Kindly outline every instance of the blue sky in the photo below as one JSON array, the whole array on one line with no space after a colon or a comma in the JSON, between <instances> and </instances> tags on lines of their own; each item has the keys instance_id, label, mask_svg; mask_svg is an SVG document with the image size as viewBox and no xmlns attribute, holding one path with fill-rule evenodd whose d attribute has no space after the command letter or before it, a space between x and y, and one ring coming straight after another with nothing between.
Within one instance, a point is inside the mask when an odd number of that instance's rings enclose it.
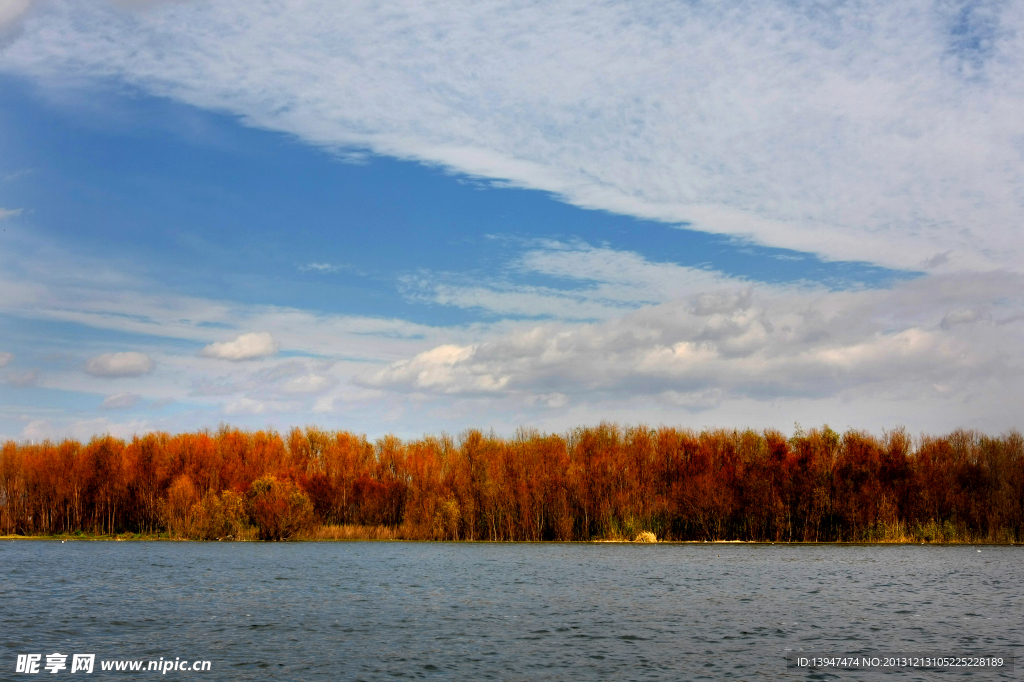
<instances>
[{"instance_id":1,"label":"blue sky","mask_svg":"<svg viewBox=\"0 0 1024 682\"><path fill-rule=\"evenodd\" d=\"M1018 79L1020 10L1001 4L823 5L813 12L786 4L719 5L646 3L543 7L477 3L432 12L414 3L386 15L373 4L317 7L316 3L82 2L12 2L0 12L0 434L17 440L212 427L220 423L281 428L312 423L380 435L528 426L557 430L603 420L694 426L791 427L793 423L941 431L963 426L995 431L1015 427L1021 405L1021 220L1024 215L1024 99Z\"/></svg>"}]
</instances>

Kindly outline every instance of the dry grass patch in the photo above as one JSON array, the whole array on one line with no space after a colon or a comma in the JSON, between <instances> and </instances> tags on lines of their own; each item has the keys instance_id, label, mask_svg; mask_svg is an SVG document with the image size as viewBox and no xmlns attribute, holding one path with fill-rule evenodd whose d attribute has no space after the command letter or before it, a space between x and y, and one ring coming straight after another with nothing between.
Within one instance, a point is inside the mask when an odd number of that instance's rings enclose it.
<instances>
[{"instance_id":1,"label":"dry grass patch","mask_svg":"<svg viewBox=\"0 0 1024 682\"><path fill-rule=\"evenodd\" d=\"M304 535L302 539L317 540L393 540L402 539L398 529L382 525L372 526L344 524L346 525L323 525Z\"/></svg>"}]
</instances>

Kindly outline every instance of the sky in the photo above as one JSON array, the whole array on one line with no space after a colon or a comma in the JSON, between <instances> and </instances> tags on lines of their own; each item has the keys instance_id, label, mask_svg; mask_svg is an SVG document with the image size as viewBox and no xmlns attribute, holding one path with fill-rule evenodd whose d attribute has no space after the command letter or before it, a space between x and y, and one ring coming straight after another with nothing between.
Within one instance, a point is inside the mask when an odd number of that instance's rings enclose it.
<instances>
[{"instance_id":1,"label":"sky","mask_svg":"<svg viewBox=\"0 0 1024 682\"><path fill-rule=\"evenodd\" d=\"M1024 387L1024 3L955 0L758 2L336 2L320 0L0 0L0 440L31 441L238 426L251 429L308 426L410 437L479 428L510 436L521 426L556 432L603 421L657 426L796 429L795 425L943 433L962 427L995 434L1021 426Z\"/></svg>"}]
</instances>

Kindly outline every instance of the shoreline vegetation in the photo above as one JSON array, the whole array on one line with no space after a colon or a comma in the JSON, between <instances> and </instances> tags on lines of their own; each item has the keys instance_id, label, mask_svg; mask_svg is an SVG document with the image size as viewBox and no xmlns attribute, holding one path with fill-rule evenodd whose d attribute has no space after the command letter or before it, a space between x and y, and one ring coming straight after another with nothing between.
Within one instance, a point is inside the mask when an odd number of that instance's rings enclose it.
<instances>
[{"instance_id":1,"label":"shoreline vegetation","mask_svg":"<svg viewBox=\"0 0 1024 682\"><path fill-rule=\"evenodd\" d=\"M229 428L180 434L155 433L124 440L109 436L35 444L4 442L0 448L0 539L123 540L360 540L664 542L1019 544L1024 536L1024 438L1017 430L995 437L961 429L943 436L909 436L902 428L876 435L852 430L839 434L826 426L786 437L778 431L677 429L603 424L558 435L522 429L508 439L470 429L456 438L446 435L403 440L390 435L372 442L356 433L308 428L282 433Z\"/></svg>"},{"instance_id":2,"label":"shoreline vegetation","mask_svg":"<svg viewBox=\"0 0 1024 682\"><path fill-rule=\"evenodd\" d=\"M566 540L457 540L413 539L398 537L399 533L391 532L389 537L371 530L364 535L360 526L353 532L348 530L343 537L335 537L330 527L326 527L326 536L317 529L288 538L281 541L322 543L341 542L420 542L454 544L639 544L656 543L660 545L738 545L791 546L889 546L912 545L941 546L988 546L1023 547L1021 543L963 539L944 542L927 542L910 538L866 541L815 541L723 540L668 540L658 539L653 541L623 538L614 539ZM47 535L0 535L0 541L79 542L165 542L169 543L218 542L262 542L254 532L245 536L218 538L212 540L171 536L165 533L148 535L142 534L105 535L81 534Z\"/></svg>"}]
</instances>

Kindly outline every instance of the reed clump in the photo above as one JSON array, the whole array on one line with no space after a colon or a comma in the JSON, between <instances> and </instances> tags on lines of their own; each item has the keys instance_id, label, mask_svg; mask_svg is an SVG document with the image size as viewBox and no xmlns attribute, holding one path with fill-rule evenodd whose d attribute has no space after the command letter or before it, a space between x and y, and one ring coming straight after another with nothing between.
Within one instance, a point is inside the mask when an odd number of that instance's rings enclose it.
<instances>
[{"instance_id":1,"label":"reed clump","mask_svg":"<svg viewBox=\"0 0 1024 682\"><path fill-rule=\"evenodd\" d=\"M649 531L643 531L638 534L634 540L634 542L643 543L657 543L657 538L655 534Z\"/></svg>"},{"instance_id":2,"label":"reed clump","mask_svg":"<svg viewBox=\"0 0 1024 682\"><path fill-rule=\"evenodd\" d=\"M323 541L332 540L398 540L407 539L400 529L381 525L369 526L343 524L341 525L322 525L302 535L299 539Z\"/></svg>"}]
</instances>

